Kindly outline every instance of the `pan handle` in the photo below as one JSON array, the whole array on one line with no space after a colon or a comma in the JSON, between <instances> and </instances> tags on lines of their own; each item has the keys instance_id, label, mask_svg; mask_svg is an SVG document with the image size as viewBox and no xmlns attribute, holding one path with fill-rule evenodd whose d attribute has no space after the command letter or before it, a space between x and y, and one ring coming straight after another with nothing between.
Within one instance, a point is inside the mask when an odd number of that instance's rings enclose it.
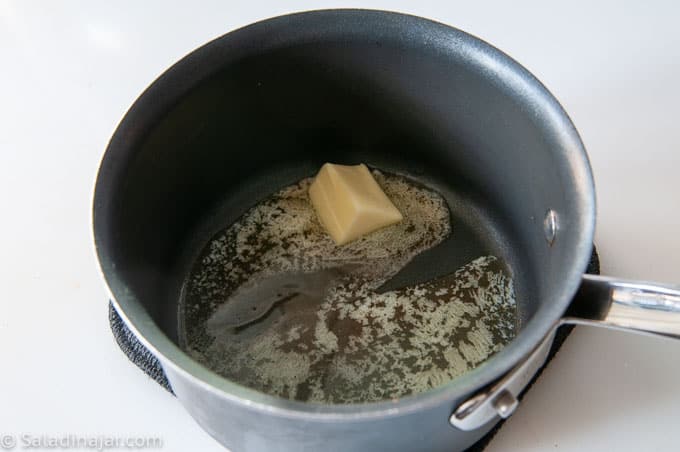
<instances>
[{"instance_id":1,"label":"pan handle","mask_svg":"<svg viewBox=\"0 0 680 452\"><path fill-rule=\"evenodd\" d=\"M581 286L565 315L562 323L567 323L596 326L639 333L680 339L680 286L666 285L654 283L628 281L609 277L593 275L584 275Z\"/></svg>"},{"instance_id":2,"label":"pan handle","mask_svg":"<svg viewBox=\"0 0 680 452\"><path fill-rule=\"evenodd\" d=\"M514 368L493 385L471 397L459 405L450 416L449 421L452 426L465 431L474 430L495 419L508 417L517 409L519 395L545 361L557 327L564 324L572 324L596 326L645 334L680 339L680 286L665 285L654 283L628 281L609 277L586 274L577 293L565 315L538 346Z\"/></svg>"}]
</instances>

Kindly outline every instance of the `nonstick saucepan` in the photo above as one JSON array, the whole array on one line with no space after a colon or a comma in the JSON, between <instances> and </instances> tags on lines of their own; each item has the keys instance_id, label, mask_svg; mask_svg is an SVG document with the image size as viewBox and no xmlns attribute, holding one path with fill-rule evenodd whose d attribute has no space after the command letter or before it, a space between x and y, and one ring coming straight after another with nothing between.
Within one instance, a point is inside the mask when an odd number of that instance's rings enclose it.
<instances>
[{"instance_id":1,"label":"nonstick saucepan","mask_svg":"<svg viewBox=\"0 0 680 452\"><path fill-rule=\"evenodd\" d=\"M224 35L189 54L158 78L131 107L113 135L99 169L93 205L94 240L101 269L117 311L140 340L159 360L178 399L207 432L233 451L367 451L462 450L479 439L517 406L517 396L542 363L557 327L565 323L587 324L680 337L680 293L676 288L583 275L591 254L595 221L595 191L585 148L568 116L543 85L515 61L487 43L454 28L417 17L381 11L331 10L288 15L260 22ZM219 229L233 222L252 205L283 186L314 174L324 162L361 163L412 176L438 188L467 229L506 261L514 277L520 321L518 335L506 347L473 370L433 390L384 402L328 405L285 400L230 382L191 359L178 345L178 305L188 259ZM463 242L440 256L440 269L454 269L476 252Z\"/></svg>"}]
</instances>

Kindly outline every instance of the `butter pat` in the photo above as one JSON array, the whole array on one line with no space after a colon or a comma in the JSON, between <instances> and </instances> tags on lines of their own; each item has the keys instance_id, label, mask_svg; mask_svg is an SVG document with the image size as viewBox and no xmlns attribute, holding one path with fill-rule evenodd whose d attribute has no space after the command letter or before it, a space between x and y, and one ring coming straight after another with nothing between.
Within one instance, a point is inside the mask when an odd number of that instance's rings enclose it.
<instances>
[{"instance_id":1,"label":"butter pat","mask_svg":"<svg viewBox=\"0 0 680 452\"><path fill-rule=\"evenodd\" d=\"M323 165L309 189L309 196L312 204L322 224L337 245L343 245L371 232L399 222L403 219L402 215L383 191L366 166L362 164L351 166L327 163Z\"/></svg>"}]
</instances>

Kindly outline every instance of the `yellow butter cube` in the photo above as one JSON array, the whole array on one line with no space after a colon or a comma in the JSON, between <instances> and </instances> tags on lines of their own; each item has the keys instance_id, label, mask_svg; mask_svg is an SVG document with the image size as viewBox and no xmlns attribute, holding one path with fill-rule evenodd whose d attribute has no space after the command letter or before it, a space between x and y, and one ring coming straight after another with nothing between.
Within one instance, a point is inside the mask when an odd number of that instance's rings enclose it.
<instances>
[{"instance_id":1,"label":"yellow butter cube","mask_svg":"<svg viewBox=\"0 0 680 452\"><path fill-rule=\"evenodd\" d=\"M310 200L321 222L337 245L343 245L371 232L396 223L402 220L403 216L390 200L373 177L366 165L362 164L352 166L327 163L323 165L309 189Z\"/></svg>"}]
</instances>

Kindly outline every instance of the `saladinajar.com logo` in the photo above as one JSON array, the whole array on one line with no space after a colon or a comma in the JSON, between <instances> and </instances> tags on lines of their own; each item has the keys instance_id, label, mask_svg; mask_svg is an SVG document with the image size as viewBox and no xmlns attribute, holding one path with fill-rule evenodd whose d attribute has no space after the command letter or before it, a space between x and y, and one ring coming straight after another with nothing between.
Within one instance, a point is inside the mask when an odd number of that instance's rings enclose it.
<instances>
[{"instance_id":1,"label":"saladinajar.com logo","mask_svg":"<svg viewBox=\"0 0 680 452\"><path fill-rule=\"evenodd\" d=\"M27 434L16 435L8 434L0 434L0 450L11 450L16 449L31 450L48 450L52 449L63 450L89 450L101 452L108 450L123 449L139 450L148 449L160 449L164 446L162 439L158 437L146 437L142 436L132 437L121 437L102 435L47 435L43 434L39 435Z\"/></svg>"}]
</instances>

